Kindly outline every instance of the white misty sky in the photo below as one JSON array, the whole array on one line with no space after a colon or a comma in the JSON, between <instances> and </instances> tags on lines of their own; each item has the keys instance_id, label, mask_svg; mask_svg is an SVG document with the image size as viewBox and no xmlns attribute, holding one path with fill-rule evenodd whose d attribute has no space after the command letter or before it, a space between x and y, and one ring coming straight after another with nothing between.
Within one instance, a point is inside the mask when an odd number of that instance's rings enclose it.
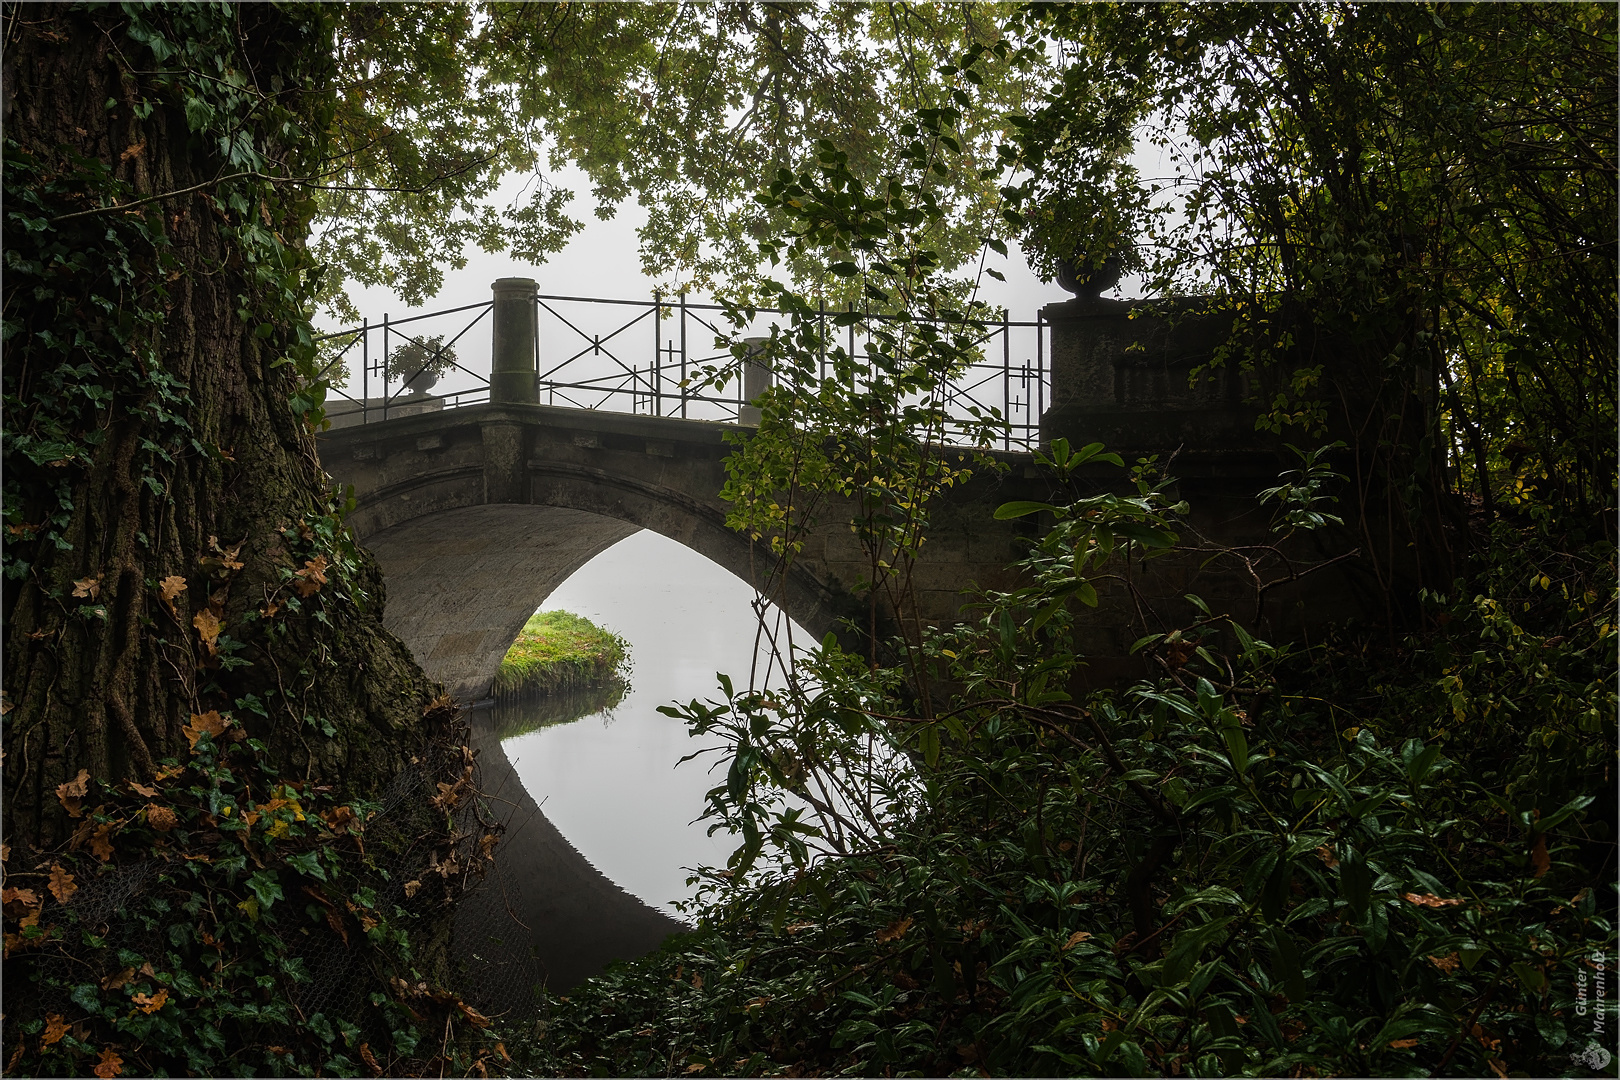
<instances>
[{"instance_id":1,"label":"white misty sky","mask_svg":"<svg viewBox=\"0 0 1620 1080\"><path fill-rule=\"evenodd\" d=\"M375 323L386 313L392 319L489 300L491 282L502 277L534 277L541 292L560 295L642 300L651 299L654 282L641 272L636 231L646 220L646 213L633 202L621 204L615 217L605 222L594 217L587 177L572 167L551 175L552 182L577 192L570 209L585 225L565 249L540 266L521 263L505 253L492 254L469 248L466 268L447 273L444 288L421 309L409 309L388 288L350 289L358 310ZM1056 284L1043 285L1029 270L1016 246L1010 246L1007 260L990 253L986 265L1006 275L1006 284L985 277L980 295L992 305L1005 306L1014 320L1032 320L1041 305L1069 298ZM494 201L502 206L524 187L527 177L509 177ZM317 321L323 330L339 328L325 319Z\"/></svg>"}]
</instances>

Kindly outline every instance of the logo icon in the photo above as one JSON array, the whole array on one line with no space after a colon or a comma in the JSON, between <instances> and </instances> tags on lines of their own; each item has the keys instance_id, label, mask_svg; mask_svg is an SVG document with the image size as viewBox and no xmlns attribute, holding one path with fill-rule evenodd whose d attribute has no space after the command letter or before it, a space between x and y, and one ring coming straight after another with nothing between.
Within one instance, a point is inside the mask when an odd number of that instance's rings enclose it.
<instances>
[{"instance_id":1,"label":"logo icon","mask_svg":"<svg viewBox=\"0 0 1620 1080\"><path fill-rule=\"evenodd\" d=\"M1572 1059L1575 1064L1582 1065L1596 1071L1606 1070L1612 1059L1612 1055L1609 1050L1593 1042L1585 1050L1573 1055Z\"/></svg>"}]
</instances>

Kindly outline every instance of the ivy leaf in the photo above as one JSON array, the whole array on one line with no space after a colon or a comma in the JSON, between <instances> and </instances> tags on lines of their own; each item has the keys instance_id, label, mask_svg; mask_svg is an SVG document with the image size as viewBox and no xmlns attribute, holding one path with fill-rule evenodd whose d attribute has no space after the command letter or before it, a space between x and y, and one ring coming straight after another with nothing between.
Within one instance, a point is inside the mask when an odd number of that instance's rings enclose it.
<instances>
[{"instance_id":1,"label":"ivy leaf","mask_svg":"<svg viewBox=\"0 0 1620 1080\"><path fill-rule=\"evenodd\" d=\"M271 872L260 870L250 876L247 883L262 908L269 909L276 901L285 898L280 885Z\"/></svg>"}]
</instances>

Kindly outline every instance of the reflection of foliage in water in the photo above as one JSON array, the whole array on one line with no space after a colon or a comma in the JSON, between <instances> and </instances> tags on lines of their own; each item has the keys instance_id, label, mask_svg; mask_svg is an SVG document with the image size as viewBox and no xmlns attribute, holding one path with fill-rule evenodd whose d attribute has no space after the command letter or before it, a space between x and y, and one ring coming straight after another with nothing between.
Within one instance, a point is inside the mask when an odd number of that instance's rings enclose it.
<instances>
[{"instance_id":1,"label":"reflection of foliage in water","mask_svg":"<svg viewBox=\"0 0 1620 1080\"><path fill-rule=\"evenodd\" d=\"M502 740L515 738L543 728L567 724L598 713L610 714L622 701L630 686L625 680L615 677L611 683L605 686L570 692L503 699L500 707L493 711L493 722L496 736Z\"/></svg>"}]
</instances>

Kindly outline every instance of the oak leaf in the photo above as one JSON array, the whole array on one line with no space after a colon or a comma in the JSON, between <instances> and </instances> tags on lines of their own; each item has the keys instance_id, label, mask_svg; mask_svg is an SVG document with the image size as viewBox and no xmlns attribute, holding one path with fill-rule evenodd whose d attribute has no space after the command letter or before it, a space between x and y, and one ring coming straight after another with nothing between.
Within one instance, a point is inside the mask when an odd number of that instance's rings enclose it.
<instances>
[{"instance_id":1,"label":"oak leaf","mask_svg":"<svg viewBox=\"0 0 1620 1080\"><path fill-rule=\"evenodd\" d=\"M109 1048L103 1051L100 1056L100 1061L94 1068L94 1074L104 1080L121 1075L123 1060L114 1050Z\"/></svg>"},{"instance_id":2,"label":"oak leaf","mask_svg":"<svg viewBox=\"0 0 1620 1080\"><path fill-rule=\"evenodd\" d=\"M101 575L75 580L72 596L80 598L96 599L99 593L101 579Z\"/></svg>"},{"instance_id":3,"label":"oak leaf","mask_svg":"<svg viewBox=\"0 0 1620 1080\"><path fill-rule=\"evenodd\" d=\"M49 1046L61 1040L68 1032L69 1026L60 1015L52 1013L48 1015L44 1032L42 1038L42 1046Z\"/></svg>"},{"instance_id":4,"label":"oak leaf","mask_svg":"<svg viewBox=\"0 0 1620 1080\"><path fill-rule=\"evenodd\" d=\"M88 790L89 772L82 768L75 779L57 786L56 793L61 804L72 818L81 817L81 803Z\"/></svg>"},{"instance_id":5,"label":"oak leaf","mask_svg":"<svg viewBox=\"0 0 1620 1080\"><path fill-rule=\"evenodd\" d=\"M192 624L198 631L200 639L211 655L217 655L216 643L222 628L221 622L213 612L206 609L197 613L192 620Z\"/></svg>"},{"instance_id":6,"label":"oak leaf","mask_svg":"<svg viewBox=\"0 0 1620 1080\"><path fill-rule=\"evenodd\" d=\"M118 989L127 983L135 975L135 968L127 967L112 975L108 976L101 981L102 988L108 990Z\"/></svg>"},{"instance_id":7,"label":"oak leaf","mask_svg":"<svg viewBox=\"0 0 1620 1080\"><path fill-rule=\"evenodd\" d=\"M32 889L13 887L7 887L0 891L0 902L9 913L15 915L20 910L36 909L41 905L36 893Z\"/></svg>"},{"instance_id":8,"label":"oak leaf","mask_svg":"<svg viewBox=\"0 0 1620 1080\"><path fill-rule=\"evenodd\" d=\"M90 837L90 845L92 853L103 862L108 861L114 852L110 839L115 827L113 823L101 824Z\"/></svg>"},{"instance_id":9,"label":"oak leaf","mask_svg":"<svg viewBox=\"0 0 1620 1080\"><path fill-rule=\"evenodd\" d=\"M67 904L78 888L72 874L56 863L52 863L49 881L49 890L59 903Z\"/></svg>"},{"instance_id":10,"label":"oak leaf","mask_svg":"<svg viewBox=\"0 0 1620 1080\"><path fill-rule=\"evenodd\" d=\"M422 884L421 880L414 880L404 883L404 892L408 898L413 898L420 889Z\"/></svg>"},{"instance_id":11,"label":"oak leaf","mask_svg":"<svg viewBox=\"0 0 1620 1080\"><path fill-rule=\"evenodd\" d=\"M304 567L295 573L294 589L303 597L308 597L318 591L328 580L324 572L329 564L325 555L317 555L305 563Z\"/></svg>"},{"instance_id":12,"label":"oak leaf","mask_svg":"<svg viewBox=\"0 0 1620 1080\"><path fill-rule=\"evenodd\" d=\"M133 1003L144 1013L149 1015L162 1009L168 999L169 993L167 988L161 988L153 995L148 995L141 993L136 993L133 997Z\"/></svg>"},{"instance_id":13,"label":"oak leaf","mask_svg":"<svg viewBox=\"0 0 1620 1080\"><path fill-rule=\"evenodd\" d=\"M161 599L172 607L173 600L188 588L188 584L185 578L179 575L171 575L166 577L159 583Z\"/></svg>"},{"instance_id":14,"label":"oak leaf","mask_svg":"<svg viewBox=\"0 0 1620 1080\"><path fill-rule=\"evenodd\" d=\"M159 793L157 789L131 781L130 786L133 791L148 798L153 798L157 797Z\"/></svg>"},{"instance_id":15,"label":"oak leaf","mask_svg":"<svg viewBox=\"0 0 1620 1080\"><path fill-rule=\"evenodd\" d=\"M216 738L223 733L227 725L216 709L203 714L192 714L190 724L182 728L182 733L186 735L193 752L202 736L206 734Z\"/></svg>"}]
</instances>

